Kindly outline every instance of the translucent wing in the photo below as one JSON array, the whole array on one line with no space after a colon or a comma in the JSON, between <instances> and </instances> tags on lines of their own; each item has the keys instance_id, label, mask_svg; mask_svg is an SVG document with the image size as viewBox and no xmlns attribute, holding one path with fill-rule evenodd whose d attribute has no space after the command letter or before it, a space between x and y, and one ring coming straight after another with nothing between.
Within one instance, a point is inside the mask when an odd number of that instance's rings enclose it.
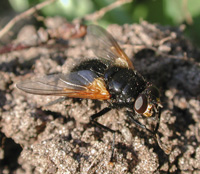
<instances>
[{"instance_id":1,"label":"translucent wing","mask_svg":"<svg viewBox=\"0 0 200 174\"><path fill-rule=\"evenodd\" d=\"M94 72L87 70L80 70L82 71L72 72L69 74L59 74L51 75L22 82L17 84L16 86L20 89L28 93L42 95L47 95L64 96L76 98L85 98L94 99L105 100L110 98L110 94L109 93L106 89L105 84L102 78L98 77Z\"/></svg>"},{"instance_id":2,"label":"translucent wing","mask_svg":"<svg viewBox=\"0 0 200 174\"><path fill-rule=\"evenodd\" d=\"M104 59L112 64L116 64L120 66L124 66L129 68L134 69L134 67L132 63L128 57L120 47L116 41L112 36L112 35L107 32L106 30L99 26L94 25L90 25L87 29L88 38L90 43L90 45L93 51L96 56L102 59Z\"/></svg>"}]
</instances>

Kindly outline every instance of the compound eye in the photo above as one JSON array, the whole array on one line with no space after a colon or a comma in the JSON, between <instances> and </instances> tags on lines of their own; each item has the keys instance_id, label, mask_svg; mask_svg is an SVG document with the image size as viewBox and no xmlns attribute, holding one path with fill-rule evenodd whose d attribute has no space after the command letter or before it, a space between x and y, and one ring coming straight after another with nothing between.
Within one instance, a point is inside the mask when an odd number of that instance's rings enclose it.
<instances>
[{"instance_id":1,"label":"compound eye","mask_svg":"<svg viewBox=\"0 0 200 174\"><path fill-rule=\"evenodd\" d=\"M137 98L134 104L134 108L137 113L141 114L145 112L147 108L148 104L146 95L142 94L140 94Z\"/></svg>"}]
</instances>

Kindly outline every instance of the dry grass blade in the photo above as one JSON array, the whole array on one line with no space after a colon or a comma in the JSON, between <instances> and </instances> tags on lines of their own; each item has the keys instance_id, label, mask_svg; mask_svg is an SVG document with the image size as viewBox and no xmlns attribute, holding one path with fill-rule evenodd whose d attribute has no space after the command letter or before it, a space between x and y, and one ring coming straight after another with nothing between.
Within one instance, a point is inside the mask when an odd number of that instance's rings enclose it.
<instances>
[{"instance_id":1,"label":"dry grass blade","mask_svg":"<svg viewBox=\"0 0 200 174\"><path fill-rule=\"evenodd\" d=\"M100 9L99 11L95 11L94 13L90 14L87 15L82 18L89 21L96 21L104 16L105 14L113 9L123 5L124 4L132 2L134 0L118 0L109 5Z\"/></svg>"}]
</instances>

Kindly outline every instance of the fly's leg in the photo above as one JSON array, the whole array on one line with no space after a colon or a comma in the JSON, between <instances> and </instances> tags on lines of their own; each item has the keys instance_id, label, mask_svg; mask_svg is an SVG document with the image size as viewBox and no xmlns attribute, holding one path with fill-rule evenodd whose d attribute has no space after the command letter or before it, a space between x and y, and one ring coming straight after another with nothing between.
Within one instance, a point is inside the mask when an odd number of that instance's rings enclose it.
<instances>
[{"instance_id":1,"label":"fly's leg","mask_svg":"<svg viewBox=\"0 0 200 174\"><path fill-rule=\"evenodd\" d=\"M113 133L113 138L112 147L112 151L110 160L112 163L113 159L114 152L115 140L115 132L117 132L101 124L96 121L97 118L100 117L110 111L112 108L108 107L105 108L99 112L90 116L90 123L94 124L99 127L103 129L112 133Z\"/></svg>"},{"instance_id":2,"label":"fly's leg","mask_svg":"<svg viewBox=\"0 0 200 174\"><path fill-rule=\"evenodd\" d=\"M158 121L156 127L154 131L152 131L149 129L144 125L137 120L136 121L133 117L133 113L128 111L127 112L126 116L127 114L127 116L133 123L149 132L155 139L160 147L166 154L170 154L171 150L171 147L165 146L167 145L162 144L159 136L157 133L159 127L160 117L160 112L159 110Z\"/></svg>"},{"instance_id":3,"label":"fly's leg","mask_svg":"<svg viewBox=\"0 0 200 174\"><path fill-rule=\"evenodd\" d=\"M156 129L155 127L154 133L156 134L158 130L160 124L160 120L161 110L160 108L158 112L157 122Z\"/></svg>"},{"instance_id":4,"label":"fly's leg","mask_svg":"<svg viewBox=\"0 0 200 174\"><path fill-rule=\"evenodd\" d=\"M133 113L128 111L127 112L126 116L127 114L127 116L131 121L132 122L138 126L144 129L150 133L154 138L155 136L155 131L152 131L149 129L144 125L137 120L134 119L132 115L133 115Z\"/></svg>"}]
</instances>

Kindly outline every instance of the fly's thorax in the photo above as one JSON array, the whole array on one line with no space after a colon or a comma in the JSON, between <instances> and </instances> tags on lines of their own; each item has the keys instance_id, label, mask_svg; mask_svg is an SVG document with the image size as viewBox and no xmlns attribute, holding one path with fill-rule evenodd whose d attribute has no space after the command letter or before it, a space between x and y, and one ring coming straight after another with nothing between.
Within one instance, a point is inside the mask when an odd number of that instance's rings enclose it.
<instances>
[{"instance_id":1,"label":"fly's thorax","mask_svg":"<svg viewBox=\"0 0 200 174\"><path fill-rule=\"evenodd\" d=\"M107 89L111 95L111 99L117 103L121 103L122 105L125 103L132 103L141 92L145 89L146 85L146 83L142 76L141 76L135 71L131 69L115 66L106 70L104 77L106 84Z\"/></svg>"}]
</instances>

